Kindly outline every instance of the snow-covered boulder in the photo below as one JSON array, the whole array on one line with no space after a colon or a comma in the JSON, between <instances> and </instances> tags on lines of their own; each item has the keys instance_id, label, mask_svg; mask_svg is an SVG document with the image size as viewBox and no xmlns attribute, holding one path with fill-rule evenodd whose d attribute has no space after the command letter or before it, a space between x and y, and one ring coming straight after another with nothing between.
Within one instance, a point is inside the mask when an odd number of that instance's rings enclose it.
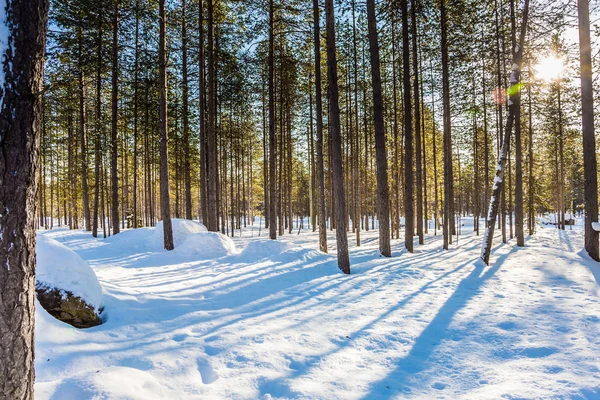
<instances>
[{"instance_id":1,"label":"snow-covered boulder","mask_svg":"<svg viewBox=\"0 0 600 400\"><path fill-rule=\"evenodd\" d=\"M102 311L102 288L93 270L83 259L71 250L57 241L42 235L37 235L36 254L37 263L36 272L36 291L39 302L46 311L57 319L79 328L85 328L102 324L99 315Z\"/></svg>"},{"instance_id":2,"label":"snow-covered boulder","mask_svg":"<svg viewBox=\"0 0 600 400\"><path fill-rule=\"evenodd\" d=\"M218 232L201 232L188 235L184 242L178 246L176 245L175 251L180 255L184 257L192 257L196 259L211 259L224 257L236 253L236 249L235 244L232 239Z\"/></svg>"},{"instance_id":3,"label":"snow-covered boulder","mask_svg":"<svg viewBox=\"0 0 600 400\"><path fill-rule=\"evenodd\" d=\"M172 219L173 237L175 247L177 247L185 241L187 237L193 234L203 232L207 232L207 228L202 224L196 221L181 219ZM163 221L159 221L156 225L154 233L151 239L154 246L156 247L163 248L164 242Z\"/></svg>"}]
</instances>

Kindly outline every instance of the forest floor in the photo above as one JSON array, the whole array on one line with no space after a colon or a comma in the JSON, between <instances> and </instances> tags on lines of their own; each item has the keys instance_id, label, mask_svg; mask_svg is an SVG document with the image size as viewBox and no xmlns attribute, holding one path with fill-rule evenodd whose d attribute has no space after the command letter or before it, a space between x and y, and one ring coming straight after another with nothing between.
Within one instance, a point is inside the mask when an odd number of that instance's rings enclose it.
<instances>
[{"instance_id":1,"label":"forest floor","mask_svg":"<svg viewBox=\"0 0 600 400\"><path fill-rule=\"evenodd\" d=\"M416 246L414 255L404 252L403 240L393 240L393 258L385 259L378 255L376 232L363 232L360 249L350 234L352 275L344 276L338 270L335 256L317 252L318 234L306 231L285 235L277 245L257 236L257 229L244 231L244 237L235 239L236 250L221 257L205 259L187 253L156 250L147 244L151 229L128 231L109 239L94 239L83 231L56 230L42 232L72 249L91 264L104 288L105 324L81 331L53 319L37 303L36 320L36 399L265 399L288 398L333 399L424 398L474 399L523 398L600 398L600 265L591 261L582 250L582 228L564 231L542 226L522 250L516 247L514 239L504 246L496 237L490 268L477 263L481 241L468 226L450 251L442 251L441 236L427 235L424 246ZM336 243L333 233L329 232L330 249Z\"/></svg>"}]
</instances>

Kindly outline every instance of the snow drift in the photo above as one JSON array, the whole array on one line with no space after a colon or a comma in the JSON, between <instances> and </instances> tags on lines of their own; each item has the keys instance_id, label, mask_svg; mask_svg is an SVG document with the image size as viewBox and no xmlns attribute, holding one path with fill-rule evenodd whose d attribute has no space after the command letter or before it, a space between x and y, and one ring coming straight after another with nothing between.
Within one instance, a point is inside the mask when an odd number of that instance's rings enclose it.
<instances>
[{"instance_id":1,"label":"snow drift","mask_svg":"<svg viewBox=\"0 0 600 400\"><path fill-rule=\"evenodd\" d=\"M74 296L79 297L92 307L97 311L102 307L102 288L92 268L78 255L70 249L55 240L42 235L37 235L36 256L37 260L36 279L36 285L45 286L49 288L59 288L65 295L68 291Z\"/></svg>"},{"instance_id":2,"label":"snow drift","mask_svg":"<svg viewBox=\"0 0 600 400\"><path fill-rule=\"evenodd\" d=\"M180 246L187 238L189 236L196 233L207 232L207 228L202 224L196 221L181 219L172 219L173 237L175 247ZM163 234L163 221L159 221L151 238L152 245L156 247L163 248L164 239Z\"/></svg>"},{"instance_id":3,"label":"snow drift","mask_svg":"<svg viewBox=\"0 0 600 400\"><path fill-rule=\"evenodd\" d=\"M200 232L196 233L188 234L186 239L180 245L176 245L175 251L180 255L184 257L192 257L196 259L211 259L224 257L236 253L236 248L232 239L218 232Z\"/></svg>"}]
</instances>

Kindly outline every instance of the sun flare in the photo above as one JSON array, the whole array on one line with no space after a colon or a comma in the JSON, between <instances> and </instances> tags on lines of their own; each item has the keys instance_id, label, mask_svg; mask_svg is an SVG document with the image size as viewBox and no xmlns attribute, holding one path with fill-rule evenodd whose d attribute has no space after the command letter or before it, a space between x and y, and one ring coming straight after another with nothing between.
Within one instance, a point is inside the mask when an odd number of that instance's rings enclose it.
<instances>
[{"instance_id":1,"label":"sun flare","mask_svg":"<svg viewBox=\"0 0 600 400\"><path fill-rule=\"evenodd\" d=\"M564 68L564 60L555 56L550 56L542 59L539 62L534 68L535 76L545 81L550 82L558 79L561 75Z\"/></svg>"}]
</instances>

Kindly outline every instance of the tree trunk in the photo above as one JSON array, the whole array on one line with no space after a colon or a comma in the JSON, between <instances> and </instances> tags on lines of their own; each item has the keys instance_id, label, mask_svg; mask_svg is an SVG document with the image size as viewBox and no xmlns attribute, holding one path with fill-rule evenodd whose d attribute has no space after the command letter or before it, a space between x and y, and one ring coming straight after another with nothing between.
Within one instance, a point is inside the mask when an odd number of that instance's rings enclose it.
<instances>
[{"instance_id":1,"label":"tree trunk","mask_svg":"<svg viewBox=\"0 0 600 400\"><path fill-rule=\"evenodd\" d=\"M214 0L208 0L208 97L208 126L207 133L208 175L208 230L214 232L218 231L217 195L218 163L217 151L216 118L216 90L215 67L214 34L214 8L213 4Z\"/></svg>"},{"instance_id":2,"label":"tree trunk","mask_svg":"<svg viewBox=\"0 0 600 400\"><path fill-rule=\"evenodd\" d=\"M269 39L268 62L268 89L269 93L268 97L269 131L269 175L270 197L269 204L270 208L269 213L269 233L270 239L275 240L277 237L277 227L278 205L277 193L276 170L276 159L277 155L276 150L275 125L275 93L274 70L274 0L269 0Z\"/></svg>"},{"instance_id":3,"label":"tree trunk","mask_svg":"<svg viewBox=\"0 0 600 400\"><path fill-rule=\"evenodd\" d=\"M321 66L320 32L319 1L313 0L314 28L313 34L314 48L315 81L316 117L316 131L317 139L316 143L317 151L317 160L316 167L318 187L318 214L319 236L319 247L321 251L327 253L327 230L326 223L327 213L325 201L325 184L324 165L323 142L323 112L322 89Z\"/></svg>"},{"instance_id":4,"label":"tree trunk","mask_svg":"<svg viewBox=\"0 0 600 400\"><path fill-rule=\"evenodd\" d=\"M584 160L585 190L585 248L592 259L600 262L598 232L593 229L592 224L598 221L598 198L597 165L595 147L593 95L592 65L591 56L589 9L588 0L578 0L579 35L580 47L580 57L582 104L583 144Z\"/></svg>"},{"instance_id":5,"label":"tree trunk","mask_svg":"<svg viewBox=\"0 0 600 400\"><path fill-rule=\"evenodd\" d=\"M172 225L170 208L169 179L168 148L167 100L166 41L166 27L165 0L159 0L160 37L159 40L159 89L160 93L159 106L160 132L161 136L160 143L160 186L161 208L161 216L163 223L164 249L169 250L174 250Z\"/></svg>"},{"instance_id":6,"label":"tree trunk","mask_svg":"<svg viewBox=\"0 0 600 400\"><path fill-rule=\"evenodd\" d=\"M420 110L419 76L418 59L417 34L417 25L416 10L417 4L416 0L412 0L411 5L412 46L412 59L414 79L413 83L415 116L414 121L415 137L416 169L416 185L417 193L416 197L417 215L417 232L419 244L424 244L423 219L423 196L422 155L421 151Z\"/></svg>"},{"instance_id":7,"label":"tree trunk","mask_svg":"<svg viewBox=\"0 0 600 400\"><path fill-rule=\"evenodd\" d=\"M0 84L0 131L2 135L0 142L0 234L0 335L2 342L0 349L0 398L20 400L33 400L34 375L35 255L36 234L35 230L38 158L39 154L42 88L48 4L46 0L6 2L5 22L9 37L2 38L10 45L2 55L3 80Z\"/></svg>"},{"instance_id":8,"label":"tree trunk","mask_svg":"<svg viewBox=\"0 0 600 400\"><path fill-rule=\"evenodd\" d=\"M329 94L330 118L330 131L332 139L333 188L336 224L336 233L338 264L339 268L346 274L350 274L350 261L348 251L348 247L346 227L346 205L344 185L344 177L342 159L342 148L338 85L334 8L333 0L325 0L326 19L327 43L328 87Z\"/></svg>"},{"instance_id":9,"label":"tree trunk","mask_svg":"<svg viewBox=\"0 0 600 400\"><path fill-rule=\"evenodd\" d=\"M90 232L92 228L91 223L89 199L88 176L87 153L86 123L85 100L85 87L83 65L83 39L82 28L80 24L78 31L78 42L79 72L78 76L79 80L79 131L81 151L81 169L82 191L84 214L84 219L85 229Z\"/></svg>"},{"instance_id":10,"label":"tree trunk","mask_svg":"<svg viewBox=\"0 0 600 400\"><path fill-rule=\"evenodd\" d=\"M112 53L112 115L111 138L111 216L113 229L113 233L117 235L120 231L119 220L119 202L118 179L118 142L117 138L118 132L118 25L119 0L113 0L113 30Z\"/></svg>"},{"instance_id":11,"label":"tree trunk","mask_svg":"<svg viewBox=\"0 0 600 400\"><path fill-rule=\"evenodd\" d=\"M367 0L368 28L370 51L373 93L373 107L375 130L375 136L377 167L378 208L379 228L379 249L381 254L386 257L391 257L390 231L389 222L389 198L387 154L385 139L385 134L383 110L383 104L380 69L380 61L376 15L375 4L375 0Z\"/></svg>"},{"instance_id":12,"label":"tree trunk","mask_svg":"<svg viewBox=\"0 0 600 400\"><path fill-rule=\"evenodd\" d=\"M404 167L404 184L405 188L404 197L405 231L405 246L408 252L413 252L414 220L414 205L413 148L412 99L411 93L409 28L408 23L408 0L401 0L403 48L403 85L404 107L404 146L405 150Z\"/></svg>"},{"instance_id":13,"label":"tree trunk","mask_svg":"<svg viewBox=\"0 0 600 400\"><path fill-rule=\"evenodd\" d=\"M442 60L443 98L443 119L444 153L444 210L443 233L443 248L447 250L452 242L453 226L452 222L454 217L453 206L454 201L453 190L453 179L452 164L453 160L452 146L450 96L449 81L449 65L447 31L447 13L445 0L441 0L441 38Z\"/></svg>"},{"instance_id":14,"label":"tree trunk","mask_svg":"<svg viewBox=\"0 0 600 400\"><path fill-rule=\"evenodd\" d=\"M192 212L191 172L190 149L190 140L188 116L189 109L188 94L188 78L187 55L187 35L186 4L185 0L182 0L182 81L182 98L183 108L182 112L183 124L183 139L184 161L184 174L185 196L185 218L189 220L193 219Z\"/></svg>"}]
</instances>

